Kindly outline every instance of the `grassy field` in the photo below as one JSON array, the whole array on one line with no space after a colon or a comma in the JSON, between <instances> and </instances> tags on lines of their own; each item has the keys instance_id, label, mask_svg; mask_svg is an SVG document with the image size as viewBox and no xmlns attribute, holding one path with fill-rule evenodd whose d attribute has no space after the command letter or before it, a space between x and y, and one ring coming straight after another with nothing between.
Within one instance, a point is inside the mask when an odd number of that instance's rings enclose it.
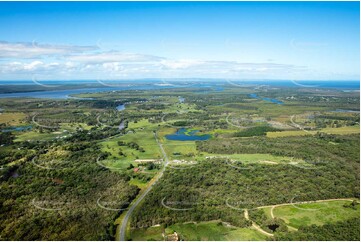
<instances>
[{"instance_id":1,"label":"grassy field","mask_svg":"<svg viewBox=\"0 0 361 242\"><path fill-rule=\"evenodd\" d=\"M332 128L324 128L318 131L306 131L308 132L301 130L288 131L276 132L267 132L267 137L272 138L282 137L295 136L313 135L318 132L322 132L332 134L336 134L345 135L349 134L360 133L360 126L346 126L348 127Z\"/></svg>"},{"instance_id":2,"label":"grassy field","mask_svg":"<svg viewBox=\"0 0 361 242\"><path fill-rule=\"evenodd\" d=\"M23 113L0 113L0 123L4 123L9 125L12 126L18 125L21 124L21 120L25 118L27 116Z\"/></svg>"},{"instance_id":3,"label":"grassy field","mask_svg":"<svg viewBox=\"0 0 361 242\"><path fill-rule=\"evenodd\" d=\"M209 157L211 158L216 157L226 157L232 160L236 161L240 161L246 163L277 164L287 164L291 162L295 162L300 163L304 161L300 160L296 160L291 157L277 156L269 154L232 154L228 155L222 154L214 154L202 152L202 155L204 158Z\"/></svg>"},{"instance_id":4,"label":"grassy field","mask_svg":"<svg viewBox=\"0 0 361 242\"><path fill-rule=\"evenodd\" d=\"M101 142L102 148L103 151L110 152L112 156L108 160L102 162L104 165L118 169L123 169L127 167L136 159L159 159L163 157L156 142L154 137L153 130L155 130L156 124L151 124L146 120L142 120L136 123L130 122L127 126L135 131L125 134L124 136L118 137ZM141 152L137 150L130 148L127 146L120 146L116 143L119 141L123 141L126 143L132 142L136 142L140 147L144 148L145 152ZM118 154L120 150L126 155L125 157Z\"/></svg>"},{"instance_id":5,"label":"grassy field","mask_svg":"<svg viewBox=\"0 0 361 242\"><path fill-rule=\"evenodd\" d=\"M187 160L195 160L196 158L196 154L197 154L195 142L189 141L186 142L182 141L167 141L163 146L164 149L167 154L168 158L171 160L178 160L182 159ZM194 154L194 156L187 156L187 154ZM179 153L180 155L177 154Z\"/></svg>"},{"instance_id":6,"label":"grassy field","mask_svg":"<svg viewBox=\"0 0 361 242\"><path fill-rule=\"evenodd\" d=\"M228 227L224 225L218 221L209 221L211 222L190 223L176 224L172 225L165 229L166 234L170 234L176 231L182 240L195 241L207 241L211 240L218 241L232 241L236 240L241 241L257 241L264 240L267 238L252 228L242 228ZM158 227L155 227L139 229L132 231L132 240L163 240L162 233L164 229L163 225Z\"/></svg>"},{"instance_id":7,"label":"grassy field","mask_svg":"<svg viewBox=\"0 0 361 242\"><path fill-rule=\"evenodd\" d=\"M80 128L84 130L90 130L93 126L85 124L86 123L78 123L74 124L70 123L62 123L60 124L61 130L67 130L73 132L78 128Z\"/></svg>"},{"instance_id":8,"label":"grassy field","mask_svg":"<svg viewBox=\"0 0 361 242\"><path fill-rule=\"evenodd\" d=\"M130 232L132 240L135 241L147 241L152 240L163 241L164 239L162 236L162 232L164 231L164 227L163 226L160 226L156 227L144 228L133 230Z\"/></svg>"},{"instance_id":9,"label":"grassy field","mask_svg":"<svg viewBox=\"0 0 361 242\"><path fill-rule=\"evenodd\" d=\"M308 132L301 130L293 130L291 131L284 131L278 132L280 131L274 132L267 132L267 134L266 136L270 138L284 137L293 136L299 136L312 135L317 133L314 131L308 131Z\"/></svg>"},{"instance_id":10,"label":"grassy field","mask_svg":"<svg viewBox=\"0 0 361 242\"><path fill-rule=\"evenodd\" d=\"M49 133L40 133L36 131L29 131L25 132L17 132L18 135L17 136L15 140L16 141L24 141L31 140L29 141L38 140L52 140L56 138L57 136L61 136L61 134L53 133L55 132Z\"/></svg>"},{"instance_id":11,"label":"grassy field","mask_svg":"<svg viewBox=\"0 0 361 242\"><path fill-rule=\"evenodd\" d=\"M134 185L140 188L141 189L146 188L147 186L147 182L145 182L141 180L134 178L132 178L129 182L129 184Z\"/></svg>"},{"instance_id":12,"label":"grassy field","mask_svg":"<svg viewBox=\"0 0 361 242\"><path fill-rule=\"evenodd\" d=\"M344 135L349 134L360 133L360 126L345 126L347 127L333 128L327 128L321 129L321 133L322 132L333 134L337 134Z\"/></svg>"},{"instance_id":13,"label":"grassy field","mask_svg":"<svg viewBox=\"0 0 361 242\"><path fill-rule=\"evenodd\" d=\"M89 130L93 126L90 126L84 123L71 124L69 123L62 123L61 122L59 131L53 132L48 133L46 129L44 127L44 131L45 132L41 133L35 130L31 130L26 132L15 132L17 133L17 137L15 141L37 140L51 140L62 137L67 136L72 132L75 132L76 128L81 128L85 130Z\"/></svg>"},{"instance_id":14,"label":"grassy field","mask_svg":"<svg viewBox=\"0 0 361 242\"><path fill-rule=\"evenodd\" d=\"M344 220L355 217L359 217L360 212L360 208L359 203L356 207L356 209L348 208L343 207L344 204L350 204L350 201L329 201L327 202L311 203L305 204L287 205L274 208L273 213L275 217L283 219L287 224L293 227L298 228L301 226L308 226L313 224L318 225L322 225L326 223L331 223ZM270 217L271 208L263 208L267 215Z\"/></svg>"}]
</instances>

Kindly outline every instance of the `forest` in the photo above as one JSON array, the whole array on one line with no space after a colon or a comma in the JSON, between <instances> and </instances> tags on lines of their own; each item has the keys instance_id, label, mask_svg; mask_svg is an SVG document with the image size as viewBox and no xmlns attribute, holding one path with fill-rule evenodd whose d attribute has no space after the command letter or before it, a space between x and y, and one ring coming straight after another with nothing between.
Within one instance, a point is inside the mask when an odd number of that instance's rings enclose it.
<instances>
[{"instance_id":1,"label":"forest","mask_svg":"<svg viewBox=\"0 0 361 242\"><path fill-rule=\"evenodd\" d=\"M95 141L81 142L76 138L77 143L67 143L57 142L53 143L45 142L28 142L18 143L7 147L13 150L19 146L20 150L2 153L4 163L16 161L21 157L21 161L13 165L0 170L1 187L0 192L0 223L1 238L7 240L112 240L115 232L113 221L119 214L136 196L139 190L136 186L127 184L130 178L126 173L121 174L112 172L96 164L95 158L99 152L99 147ZM109 211L103 208L110 207Z\"/></svg>"},{"instance_id":2,"label":"forest","mask_svg":"<svg viewBox=\"0 0 361 242\"><path fill-rule=\"evenodd\" d=\"M0 237L6 240L115 240L118 223L148 187L152 188L132 213L129 222L130 232L160 224L167 228L182 223L216 221L247 232L255 221L264 231L275 234L270 240L310 240L335 238L342 240L358 238L355 232L355 220L350 220L319 226L304 226L294 233L281 218L270 219L258 207L267 205L337 198L348 198L359 199L359 112L359 97L351 93L343 93L333 90L321 94L309 89L282 88L256 89L252 87L236 88L232 86L224 89L191 87L156 90L136 90L81 94L76 97L85 99L8 99L0 100L2 110L0 117ZM167 134L173 134L182 128L209 135L210 139L203 141L167 140ZM256 93L261 97L282 99L283 105L249 97L249 93ZM349 108L352 112L333 112ZM126 105L124 110L117 110L118 105ZM245 217L245 208L250 218ZM348 235L337 235L342 231Z\"/></svg>"}]
</instances>

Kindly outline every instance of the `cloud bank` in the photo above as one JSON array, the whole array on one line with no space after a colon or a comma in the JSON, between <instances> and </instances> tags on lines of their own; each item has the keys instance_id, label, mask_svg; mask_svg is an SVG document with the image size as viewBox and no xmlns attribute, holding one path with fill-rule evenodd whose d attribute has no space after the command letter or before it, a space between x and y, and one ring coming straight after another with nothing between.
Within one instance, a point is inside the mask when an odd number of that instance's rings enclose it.
<instances>
[{"instance_id":1,"label":"cloud bank","mask_svg":"<svg viewBox=\"0 0 361 242\"><path fill-rule=\"evenodd\" d=\"M30 42L13 43L2 41L0 44L0 69L1 79L5 80L18 79L30 79L35 75L40 78L53 79L55 80L64 78L75 79L99 79L97 78L110 79L155 78L189 78L193 77L200 78L234 78L271 79L297 79L298 74L312 71L308 67L289 64L271 62L259 63L247 63L232 61L199 60L193 59L173 59L166 57L149 55L137 53L129 53L117 51L105 51L95 46L62 45L48 44L39 44L35 42Z\"/></svg>"}]
</instances>

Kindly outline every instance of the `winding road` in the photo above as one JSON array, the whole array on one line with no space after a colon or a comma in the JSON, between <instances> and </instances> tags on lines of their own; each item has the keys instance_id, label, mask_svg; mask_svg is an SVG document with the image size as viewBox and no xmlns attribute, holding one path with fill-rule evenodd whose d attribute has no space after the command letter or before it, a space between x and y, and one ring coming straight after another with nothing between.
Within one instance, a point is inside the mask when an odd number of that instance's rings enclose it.
<instances>
[{"instance_id":1,"label":"winding road","mask_svg":"<svg viewBox=\"0 0 361 242\"><path fill-rule=\"evenodd\" d=\"M157 175L150 183L149 185L134 202L127 211L121 223L118 227L119 232L116 240L121 241L125 241L126 231L129 220L132 214L135 209L151 190L153 186L162 176L169 162L168 158L162 144L159 142L156 131L154 132L154 136L164 158L164 164L161 170ZM331 199L321 200L302 202L298 202L294 203L292 198L291 203L278 204L258 207L258 209L261 208L271 207L271 217L274 218L273 210L275 207L287 205L302 204L316 202L323 202L341 200L347 200L352 201L352 199L346 198L340 199ZM264 234L270 237L274 235L265 231L258 225L256 223L249 219L248 211L246 208L244 211L244 216L246 220L250 220L252 223L252 227Z\"/></svg>"},{"instance_id":2,"label":"winding road","mask_svg":"<svg viewBox=\"0 0 361 242\"><path fill-rule=\"evenodd\" d=\"M165 170L165 169L169 162L168 158L161 143L159 141L156 132L154 132L154 136L157 143L164 157L164 165L160 172L158 174L149 185L135 201L130 207L127 211L124 217L120 226L118 226L119 231L118 236L115 240L121 241L125 241L125 238L128 221L132 214L135 209L145 197L151 190L153 186L162 176Z\"/></svg>"}]
</instances>

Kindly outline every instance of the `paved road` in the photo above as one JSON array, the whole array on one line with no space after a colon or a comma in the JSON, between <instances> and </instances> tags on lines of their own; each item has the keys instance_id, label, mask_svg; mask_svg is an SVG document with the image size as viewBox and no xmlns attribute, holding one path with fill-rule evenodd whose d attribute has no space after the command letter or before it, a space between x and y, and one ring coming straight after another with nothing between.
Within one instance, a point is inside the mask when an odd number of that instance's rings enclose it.
<instances>
[{"instance_id":1,"label":"paved road","mask_svg":"<svg viewBox=\"0 0 361 242\"><path fill-rule=\"evenodd\" d=\"M119 241L125 241L125 238L128 221L132 214L135 209L144 198L149 192L152 188L155 183L161 178L165 169L168 164L169 161L165 151L162 145L158 140L156 132L155 131L154 136L159 147L163 155L165 161L164 164L163 168L161 170L155 178L146 189L136 200L127 211L120 226L118 226L119 232L119 237L115 239Z\"/></svg>"}]
</instances>

